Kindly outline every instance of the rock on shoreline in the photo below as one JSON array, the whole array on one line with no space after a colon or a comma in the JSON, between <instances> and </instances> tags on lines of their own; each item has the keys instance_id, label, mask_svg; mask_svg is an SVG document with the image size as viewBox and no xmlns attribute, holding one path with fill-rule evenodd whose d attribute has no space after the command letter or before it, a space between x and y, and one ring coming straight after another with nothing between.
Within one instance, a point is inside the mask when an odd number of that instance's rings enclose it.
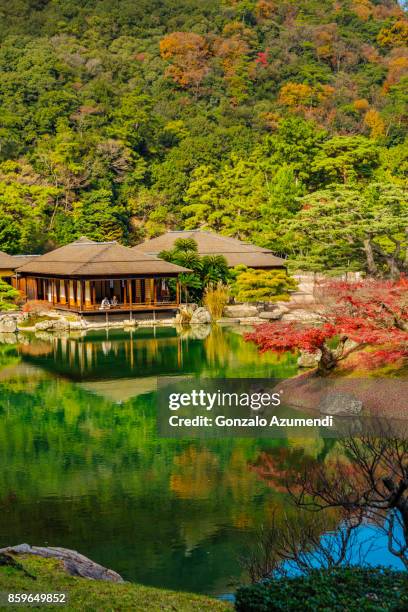
<instances>
[{"instance_id":1,"label":"rock on shoreline","mask_svg":"<svg viewBox=\"0 0 408 612\"><path fill-rule=\"evenodd\" d=\"M41 547L31 546L27 544L21 544L19 545L0 549L0 556L29 555L34 555L46 558L54 558L61 561L66 572L71 575L95 580L119 583L124 583L123 579L119 574L96 563L76 551L68 549L56 547Z\"/></svg>"}]
</instances>

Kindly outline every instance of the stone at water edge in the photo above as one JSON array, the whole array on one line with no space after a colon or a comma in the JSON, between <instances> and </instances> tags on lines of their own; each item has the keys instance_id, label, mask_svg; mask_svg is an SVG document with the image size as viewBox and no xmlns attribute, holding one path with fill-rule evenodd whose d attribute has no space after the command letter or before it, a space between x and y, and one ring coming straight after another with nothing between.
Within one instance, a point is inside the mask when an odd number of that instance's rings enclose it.
<instances>
[{"instance_id":1,"label":"stone at water edge","mask_svg":"<svg viewBox=\"0 0 408 612\"><path fill-rule=\"evenodd\" d=\"M0 317L0 333L14 333L17 329L17 323L16 318L9 315L4 315Z\"/></svg>"},{"instance_id":2,"label":"stone at water edge","mask_svg":"<svg viewBox=\"0 0 408 612\"><path fill-rule=\"evenodd\" d=\"M245 325L249 326L258 325L266 322L265 321L265 320L259 318L259 316L255 316L253 317L241 318L239 319L240 325Z\"/></svg>"},{"instance_id":3,"label":"stone at water edge","mask_svg":"<svg viewBox=\"0 0 408 612\"><path fill-rule=\"evenodd\" d=\"M71 330L79 330L86 329L86 323L82 322L84 321L77 320L75 321L70 321L68 322L70 331Z\"/></svg>"},{"instance_id":4,"label":"stone at water edge","mask_svg":"<svg viewBox=\"0 0 408 612\"><path fill-rule=\"evenodd\" d=\"M327 395L320 401L319 408L319 412L322 414L334 416L355 416L361 414L363 407L363 402L350 393L342 392L334 392Z\"/></svg>"},{"instance_id":5,"label":"stone at water edge","mask_svg":"<svg viewBox=\"0 0 408 612\"><path fill-rule=\"evenodd\" d=\"M69 322L65 319L55 319L53 320L49 320L36 323L35 328L36 331L64 331L69 329Z\"/></svg>"},{"instance_id":6,"label":"stone at water edge","mask_svg":"<svg viewBox=\"0 0 408 612\"><path fill-rule=\"evenodd\" d=\"M211 314L209 312L206 308L200 307L193 312L190 322L190 324L208 324L212 322Z\"/></svg>"},{"instance_id":7,"label":"stone at water edge","mask_svg":"<svg viewBox=\"0 0 408 612\"><path fill-rule=\"evenodd\" d=\"M288 313L290 312L290 308L288 306L288 302L285 302L279 301L277 302L270 302L266 304L265 311L274 311L278 310L284 314Z\"/></svg>"},{"instance_id":8,"label":"stone at water edge","mask_svg":"<svg viewBox=\"0 0 408 612\"><path fill-rule=\"evenodd\" d=\"M253 305L239 304L241 305L231 305L225 306L224 311L224 316L230 318L239 318L239 319L243 318L258 317L258 313L259 311L257 307Z\"/></svg>"},{"instance_id":9,"label":"stone at water edge","mask_svg":"<svg viewBox=\"0 0 408 612\"><path fill-rule=\"evenodd\" d=\"M216 321L218 325L229 325L238 324L240 323L240 319L238 318L226 317L222 317Z\"/></svg>"},{"instance_id":10,"label":"stone at water edge","mask_svg":"<svg viewBox=\"0 0 408 612\"><path fill-rule=\"evenodd\" d=\"M124 583L123 578L116 572L106 568L94 562L88 558L75 551L68 549L56 547L43 547L31 546L27 544L22 544L17 546L0 549L0 554L23 555L29 554L46 558L54 558L63 562L63 565L68 574L91 579L119 583Z\"/></svg>"},{"instance_id":11,"label":"stone at water edge","mask_svg":"<svg viewBox=\"0 0 408 612\"><path fill-rule=\"evenodd\" d=\"M267 321L270 320L280 320L284 314L283 311L279 310L274 310L276 311L268 311L262 312L259 314L259 318L260 318Z\"/></svg>"},{"instance_id":12,"label":"stone at water edge","mask_svg":"<svg viewBox=\"0 0 408 612\"><path fill-rule=\"evenodd\" d=\"M321 316L315 312L302 309L293 309L287 313L283 313L282 322L314 323L319 322L323 321L322 320Z\"/></svg>"}]
</instances>

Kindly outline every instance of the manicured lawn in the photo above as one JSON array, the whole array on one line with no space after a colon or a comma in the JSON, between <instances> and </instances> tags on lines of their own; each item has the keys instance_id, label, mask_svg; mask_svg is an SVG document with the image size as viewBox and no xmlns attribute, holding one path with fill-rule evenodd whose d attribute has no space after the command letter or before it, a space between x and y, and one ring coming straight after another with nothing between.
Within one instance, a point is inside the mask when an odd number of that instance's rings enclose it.
<instances>
[{"instance_id":1,"label":"manicured lawn","mask_svg":"<svg viewBox=\"0 0 408 612\"><path fill-rule=\"evenodd\" d=\"M152 588L130 583L120 584L96 581L69 576L63 569L59 561L27 555L28 556L17 555L16 560L34 579L29 576L21 569L4 566L0 566L0 592L50 593L55 592L68 592L68 605L60 606L39 606L34 609L48 610L55 609L76 611L80 610L103 611L130 610L148 612L170 611L175 612L201 611L212 610L218 612L224 612L233 609L230 605L209 597ZM14 607L0 608L8 611Z\"/></svg>"}]
</instances>

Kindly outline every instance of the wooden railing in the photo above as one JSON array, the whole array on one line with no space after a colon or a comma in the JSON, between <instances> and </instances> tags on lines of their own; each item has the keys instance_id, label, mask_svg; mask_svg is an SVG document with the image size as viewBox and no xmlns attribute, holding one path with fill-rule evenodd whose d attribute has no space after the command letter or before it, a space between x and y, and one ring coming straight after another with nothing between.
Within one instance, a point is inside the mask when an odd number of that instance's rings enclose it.
<instances>
[{"instance_id":1,"label":"wooden railing","mask_svg":"<svg viewBox=\"0 0 408 612\"><path fill-rule=\"evenodd\" d=\"M169 309L178 308L179 304L174 301L154 301L149 302L128 304L120 303L106 307L101 307L101 304L93 304L89 305L83 304L81 306L77 305L62 304L57 302L53 303L55 308L69 311L80 312L108 313L126 311L137 311L161 309Z\"/></svg>"}]
</instances>

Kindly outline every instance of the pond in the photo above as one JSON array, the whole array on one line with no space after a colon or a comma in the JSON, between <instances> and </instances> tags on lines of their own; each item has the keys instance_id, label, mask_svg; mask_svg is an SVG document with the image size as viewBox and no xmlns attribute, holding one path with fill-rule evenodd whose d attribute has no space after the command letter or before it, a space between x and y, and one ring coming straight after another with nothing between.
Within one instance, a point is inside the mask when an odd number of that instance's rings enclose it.
<instances>
[{"instance_id":1,"label":"pond","mask_svg":"<svg viewBox=\"0 0 408 612\"><path fill-rule=\"evenodd\" d=\"M263 439L167 440L156 434L156 390L159 377L176 375L221 378L289 378L297 373L296 361L292 356L259 355L254 346L245 342L239 329L212 327L210 332L188 330L180 334L172 328L90 332L68 337L8 337L0 346L0 525L0 547L25 542L37 545L61 546L76 549L96 561L119 572L125 579L160 587L219 595L234 590L234 585L245 578L240 561L261 525L270 520L272 514L289 508L282 475L306 460L324 460L336 442L315 437L273 440ZM268 466L266 478L263 464Z\"/></svg>"}]
</instances>

